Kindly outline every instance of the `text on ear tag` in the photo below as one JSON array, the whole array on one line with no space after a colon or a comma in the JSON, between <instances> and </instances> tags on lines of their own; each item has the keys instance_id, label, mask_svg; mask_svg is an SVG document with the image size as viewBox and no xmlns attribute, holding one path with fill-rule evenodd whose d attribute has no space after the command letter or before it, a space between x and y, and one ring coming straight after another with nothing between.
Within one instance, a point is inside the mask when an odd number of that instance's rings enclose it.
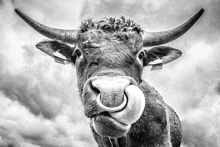
<instances>
[{"instance_id":1,"label":"text on ear tag","mask_svg":"<svg viewBox=\"0 0 220 147\"><path fill-rule=\"evenodd\" d=\"M162 69L163 64L155 64L154 66L153 64L151 70L158 70Z\"/></svg>"}]
</instances>

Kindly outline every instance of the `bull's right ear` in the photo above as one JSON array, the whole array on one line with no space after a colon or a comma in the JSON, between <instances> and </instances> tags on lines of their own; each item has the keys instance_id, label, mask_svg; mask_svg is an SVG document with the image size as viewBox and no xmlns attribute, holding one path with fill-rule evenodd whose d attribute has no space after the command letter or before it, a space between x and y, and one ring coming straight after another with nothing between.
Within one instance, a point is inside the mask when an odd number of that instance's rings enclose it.
<instances>
[{"instance_id":1,"label":"bull's right ear","mask_svg":"<svg viewBox=\"0 0 220 147\"><path fill-rule=\"evenodd\" d=\"M74 49L74 48L62 42L58 41L43 41L36 44L36 47L48 55L54 58L55 62L62 64L70 63L71 61L71 56Z\"/></svg>"},{"instance_id":2,"label":"bull's right ear","mask_svg":"<svg viewBox=\"0 0 220 147\"><path fill-rule=\"evenodd\" d=\"M148 51L146 51L147 53L147 61L145 63L145 67L146 65L148 66L152 66L152 69L150 70L155 70L162 69L163 64L165 64L171 62L176 59L180 57L182 54L182 52L180 50L176 49L166 46L158 46L153 48Z\"/></svg>"}]
</instances>

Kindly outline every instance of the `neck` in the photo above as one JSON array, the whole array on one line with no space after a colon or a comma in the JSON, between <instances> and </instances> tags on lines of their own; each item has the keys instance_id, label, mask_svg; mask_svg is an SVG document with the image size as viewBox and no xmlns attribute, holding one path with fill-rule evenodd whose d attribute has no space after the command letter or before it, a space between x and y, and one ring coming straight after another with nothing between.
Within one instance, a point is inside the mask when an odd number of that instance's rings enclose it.
<instances>
[{"instance_id":1,"label":"neck","mask_svg":"<svg viewBox=\"0 0 220 147\"><path fill-rule=\"evenodd\" d=\"M109 138L110 144L111 142L111 147L128 147L129 145L127 144L129 144L126 136L123 136L123 137L115 139Z\"/></svg>"},{"instance_id":2,"label":"neck","mask_svg":"<svg viewBox=\"0 0 220 147\"><path fill-rule=\"evenodd\" d=\"M113 139L109 138L109 141L112 147L120 147L118 141L118 139Z\"/></svg>"}]
</instances>

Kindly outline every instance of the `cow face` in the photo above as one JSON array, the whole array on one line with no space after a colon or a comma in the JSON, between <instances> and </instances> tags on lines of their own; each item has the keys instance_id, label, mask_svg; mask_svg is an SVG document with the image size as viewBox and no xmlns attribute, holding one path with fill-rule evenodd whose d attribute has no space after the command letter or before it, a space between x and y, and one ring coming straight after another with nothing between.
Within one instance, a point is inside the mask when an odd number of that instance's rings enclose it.
<instances>
[{"instance_id":1,"label":"cow face","mask_svg":"<svg viewBox=\"0 0 220 147\"><path fill-rule=\"evenodd\" d=\"M161 96L141 78L143 67L148 66L152 66L152 70L161 69L162 65L170 62L176 59L181 55L181 51L166 46L157 46L167 43L176 39L185 33L193 26L203 13L205 9L201 9L183 24L171 30L159 32L148 32L141 29L141 27L129 19L122 17L119 19L112 18L106 19L96 22L90 20L82 22L80 29L70 30L51 28L37 22L16 8L15 11L24 21L41 34L53 40L45 41L39 43L35 46L44 52L54 58L56 62L63 64L70 62L74 64L77 71L78 85L80 96L84 106L85 115L91 119L91 125L94 136L99 146L172 146L180 146L181 140L181 128L179 120L175 112L168 106L164 103ZM144 47L156 46L148 51ZM59 57L54 53L60 53L64 57ZM74 44L74 47L68 45L67 43Z\"/></svg>"},{"instance_id":2,"label":"cow face","mask_svg":"<svg viewBox=\"0 0 220 147\"><path fill-rule=\"evenodd\" d=\"M77 45L73 48L62 42L54 41L44 41L37 44L37 48L44 50L51 50L55 51L60 50L60 53L71 59L71 61L75 66L77 71L78 85L80 96L84 106L85 115L91 119L91 127L101 136L114 138L118 138L126 134L129 130L132 124L136 122L140 117L145 107L145 98L143 93L139 87L143 67L150 65L158 69L164 64L169 62L177 58L181 55L181 51L168 47L156 47L148 51L142 48L143 41L139 31L134 30L123 32L110 32L104 29L91 29L84 32L82 31L78 34ZM63 53L62 50L69 51L73 51L70 53Z\"/></svg>"}]
</instances>

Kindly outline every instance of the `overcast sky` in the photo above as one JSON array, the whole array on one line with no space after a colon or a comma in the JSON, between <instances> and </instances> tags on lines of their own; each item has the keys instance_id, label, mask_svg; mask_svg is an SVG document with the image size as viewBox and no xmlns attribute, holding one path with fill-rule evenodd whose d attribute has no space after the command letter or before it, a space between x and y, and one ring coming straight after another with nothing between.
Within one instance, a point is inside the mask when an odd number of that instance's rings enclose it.
<instances>
[{"instance_id":1,"label":"overcast sky","mask_svg":"<svg viewBox=\"0 0 220 147\"><path fill-rule=\"evenodd\" d=\"M156 71L150 71L149 67L144 70L143 78L160 92L164 99L177 113L181 119L183 132L183 142L181 147L220 147L220 0L214 0L126 0L98 0L94 1L90 0L80 0L76 1L70 0L0 0L0 147L77 147L96 146L89 127L89 120L85 118L82 105L77 92L75 70L73 66L69 65L62 65L55 63L53 59L43 53L35 48L35 44L46 39L31 28L14 13L14 7L18 8L36 20L46 25L53 27L67 29L74 29L79 27L81 21L90 18L97 20L106 17L116 17L125 16L132 19L138 23L147 31L160 31L170 29L177 26L182 23L201 8L205 8L205 13L199 21L185 34L180 38L166 45L179 49L184 53L180 58L169 64L164 66L162 70Z\"/></svg>"}]
</instances>

